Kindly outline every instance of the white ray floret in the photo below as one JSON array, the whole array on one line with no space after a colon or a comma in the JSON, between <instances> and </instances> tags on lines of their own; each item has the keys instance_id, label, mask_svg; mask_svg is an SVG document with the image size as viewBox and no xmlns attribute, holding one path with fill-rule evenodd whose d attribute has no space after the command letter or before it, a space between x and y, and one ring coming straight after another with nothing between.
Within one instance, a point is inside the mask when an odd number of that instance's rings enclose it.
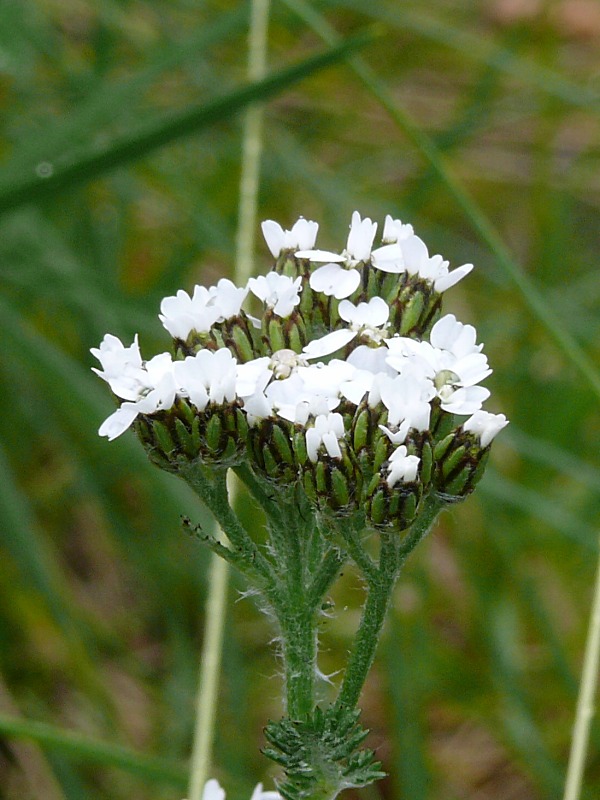
<instances>
[{"instance_id":1,"label":"white ray floret","mask_svg":"<svg viewBox=\"0 0 600 800\"><path fill-rule=\"evenodd\" d=\"M404 445L399 445L393 452L389 460L387 482L388 486L392 488L399 482L412 482L416 480L420 459L418 456L407 454L407 447Z\"/></svg>"},{"instance_id":2,"label":"white ray floret","mask_svg":"<svg viewBox=\"0 0 600 800\"><path fill-rule=\"evenodd\" d=\"M338 413L319 414L314 421L314 426L307 429L305 434L307 453L309 458L314 464L318 459L318 452L321 446L324 447L329 457L340 459L343 455L338 441L344 437L344 424L342 415Z\"/></svg>"},{"instance_id":3,"label":"white ray floret","mask_svg":"<svg viewBox=\"0 0 600 800\"><path fill-rule=\"evenodd\" d=\"M164 353L156 356L144 364L140 372L144 382L140 382L137 397L130 401L126 401L100 425L99 435L106 436L111 440L115 439L127 430L139 414L151 414L171 408L175 400L177 388L173 372L173 364L170 354Z\"/></svg>"},{"instance_id":4,"label":"white ray floret","mask_svg":"<svg viewBox=\"0 0 600 800\"><path fill-rule=\"evenodd\" d=\"M249 290L277 315L283 318L290 316L296 306L300 301L300 295L302 279L299 275L296 280L273 271L266 275L249 279L248 286Z\"/></svg>"},{"instance_id":5,"label":"white ray floret","mask_svg":"<svg viewBox=\"0 0 600 800\"><path fill-rule=\"evenodd\" d=\"M356 210L353 214L346 247L341 253L323 250L302 249L295 253L297 258L304 258L314 262L324 264L311 274L309 282L313 290L338 299L343 299L349 296L357 289L360 282L360 273L355 268L359 263L368 261L371 255L372 244L377 230L377 223L372 222L369 218L362 219Z\"/></svg>"},{"instance_id":6,"label":"white ray floret","mask_svg":"<svg viewBox=\"0 0 600 800\"><path fill-rule=\"evenodd\" d=\"M267 220L261 223L262 232L268 247L274 257L278 258L281 253L285 251L309 250L314 247L318 231L318 223L300 217L290 230L284 230L280 224L272 220Z\"/></svg>"},{"instance_id":7,"label":"white ray floret","mask_svg":"<svg viewBox=\"0 0 600 800\"><path fill-rule=\"evenodd\" d=\"M462 426L464 432L476 435L480 440L481 447L485 448L489 445L498 433L508 424L508 420L504 414L494 414L481 410L477 410Z\"/></svg>"}]
</instances>

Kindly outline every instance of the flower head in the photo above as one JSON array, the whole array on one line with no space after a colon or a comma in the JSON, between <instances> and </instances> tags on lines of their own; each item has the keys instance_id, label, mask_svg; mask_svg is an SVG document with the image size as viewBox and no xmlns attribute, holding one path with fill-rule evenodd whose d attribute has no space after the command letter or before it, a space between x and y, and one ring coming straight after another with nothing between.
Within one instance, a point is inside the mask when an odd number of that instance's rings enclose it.
<instances>
[{"instance_id":1,"label":"flower head","mask_svg":"<svg viewBox=\"0 0 600 800\"><path fill-rule=\"evenodd\" d=\"M470 272L471 264L450 272L442 256L432 255L410 225L386 216L381 247L373 248L378 224L354 211L345 246L338 252L313 249L319 225L301 218L287 231L271 219L263 223L263 233L275 262L274 269L239 287L226 278L209 288L196 286L191 296L182 290L162 301L160 319L174 339L174 356L165 352L145 361L136 338L128 347L109 333L92 352L101 365L93 370L108 383L121 405L101 426L100 433L114 440L137 420L136 430L154 461L176 472L182 463L199 462L229 466L247 458L251 468L284 488L298 481L312 503L343 514L363 506L373 525L403 529L414 518L422 498L432 487L447 497L462 497L472 490L482 471L490 442L507 423L506 417L481 410L490 393L481 383L492 373L475 329L449 314L438 318L442 292ZM263 303L261 319L253 320L244 308L249 292ZM454 414L468 418L460 426Z\"/></svg>"}]
</instances>

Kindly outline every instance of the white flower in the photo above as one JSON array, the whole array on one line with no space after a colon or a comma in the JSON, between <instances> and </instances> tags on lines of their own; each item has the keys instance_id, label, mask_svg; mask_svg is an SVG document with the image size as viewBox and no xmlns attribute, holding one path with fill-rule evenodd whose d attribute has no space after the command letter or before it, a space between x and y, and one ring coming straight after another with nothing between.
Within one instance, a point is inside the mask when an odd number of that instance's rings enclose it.
<instances>
[{"instance_id":1,"label":"white flower","mask_svg":"<svg viewBox=\"0 0 600 800\"><path fill-rule=\"evenodd\" d=\"M202 286L196 286L192 298L183 290L179 290L176 295L164 298L161 303L159 318L167 331L175 338L185 340L192 330L204 333L208 332L219 317L219 309L210 303L212 298L209 290Z\"/></svg>"},{"instance_id":2,"label":"white flower","mask_svg":"<svg viewBox=\"0 0 600 800\"><path fill-rule=\"evenodd\" d=\"M210 779L205 783L201 800L225 800L226 795L224 789L220 785L216 779Z\"/></svg>"},{"instance_id":3,"label":"white flower","mask_svg":"<svg viewBox=\"0 0 600 800\"><path fill-rule=\"evenodd\" d=\"M430 256L426 245L418 236L414 235L402 240L399 244L402 250L404 267L410 275L416 275L431 282L437 292L442 292L459 282L464 277L472 271L473 264L466 264L450 272L448 270L448 263L440 255Z\"/></svg>"},{"instance_id":4,"label":"white flower","mask_svg":"<svg viewBox=\"0 0 600 800\"><path fill-rule=\"evenodd\" d=\"M479 437L481 446L483 448L487 447L499 432L508 424L508 420L504 414L494 414L481 410L477 410L462 426L464 432L471 433Z\"/></svg>"},{"instance_id":5,"label":"white flower","mask_svg":"<svg viewBox=\"0 0 600 800\"><path fill-rule=\"evenodd\" d=\"M176 361L173 366L173 370L179 395L189 398L199 411L203 411L209 402L220 405L226 402L232 402L236 396L237 362L229 350L221 349L214 352L203 348L194 356L188 356L182 361Z\"/></svg>"},{"instance_id":6,"label":"white flower","mask_svg":"<svg viewBox=\"0 0 600 800\"><path fill-rule=\"evenodd\" d=\"M333 263L328 263L314 271L311 275L309 280L309 284L312 289L317 292L340 299L348 297L357 289L360 283L360 273L355 269L346 269L339 264Z\"/></svg>"},{"instance_id":7,"label":"white flower","mask_svg":"<svg viewBox=\"0 0 600 800\"><path fill-rule=\"evenodd\" d=\"M394 487L398 481L409 482L416 480L420 459L417 455L407 455L407 447L404 445L399 445L394 451L389 459L387 483L390 488Z\"/></svg>"},{"instance_id":8,"label":"white flower","mask_svg":"<svg viewBox=\"0 0 600 800\"><path fill-rule=\"evenodd\" d=\"M324 446L329 457L334 458L342 458L342 453L338 441L344 437L344 426L342 414L337 413L319 414L314 421L314 426L307 429L306 434L306 446L309 459L314 463L318 460L318 451L321 445Z\"/></svg>"},{"instance_id":9,"label":"white flower","mask_svg":"<svg viewBox=\"0 0 600 800\"><path fill-rule=\"evenodd\" d=\"M295 254L297 258L305 258L311 261L325 263L311 274L309 283L313 290L340 299L347 297L355 291L360 282L360 274L355 268L359 263L368 261L371 255L372 244L377 230L377 223L373 223L369 218L361 219L359 212L354 211L346 246L341 254L330 251L306 249L302 249Z\"/></svg>"},{"instance_id":10,"label":"white flower","mask_svg":"<svg viewBox=\"0 0 600 800\"><path fill-rule=\"evenodd\" d=\"M339 329L323 336L319 339L313 340L306 345L303 349L304 356L308 359L320 358L326 356L335 352L343 347L355 338L356 332L349 329Z\"/></svg>"},{"instance_id":11,"label":"white flower","mask_svg":"<svg viewBox=\"0 0 600 800\"><path fill-rule=\"evenodd\" d=\"M202 800L225 800L226 796L225 792L216 779L209 779L205 784L203 789ZM251 796L250 800L284 800L277 791L264 791L262 783L258 783L255 787Z\"/></svg>"},{"instance_id":12,"label":"white flower","mask_svg":"<svg viewBox=\"0 0 600 800\"><path fill-rule=\"evenodd\" d=\"M249 279L248 286L249 290L269 307L273 309L274 313L281 317L288 317L300 300L299 292L301 288L302 276L293 279L273 271L266 275Z\"/></svg>"},{"instance_id":13,"label":"white flower","mask_svg":"<svg viewBox=\"0 0 600 800\"><path fill-rule=\"evenodd\" d=\"M151 414L161 410L167 410L173 405L176 394L176 385L173 372L173 364L170 354L164 353L156 356L144 364L138 374L144 378L140 383L137 398L132 402L126 401L111 415L104 421L99 430L99 435L108 437L111 441L127 430L139 414Z\"/></svg>"},{"instance_id":14,"label":"white flower","mask_svg":"<svg viewBox=\"0 0 600 800\"><path fill-rule=\"evenodd\" d=\"M91 348L90 352L100 361L103 371L96 368L91 368L95 373L109 384L114 394L125 400L135 400L139 397L140 391L147 386L143 364L140 352L137 333L131 346L125 347L117 336L106 334L101 343L99 348Z\"/></svg>"},{"instance_id":15,"label":"white flower","mask_svg":"<svg viewBox=\"0 0 600 800\"><path fill-rule=\"evenodd\" d=\"M351 324L349 328L336 330L316 340L309 342L303 349L304 355L310 359L326 356L339 350L359 335L376 343L381 342L387 335L385 330L389 316L389 307L381 297L373 297L368 303L362 302L357 306L347 300L343 300L339 305L339 314L342 320Z\"/></svg>"},{"instance_id":16,"label":"white flower","mask_svg":"<svg viewBox=\"0 0 600 800\"><path fill-rule=\"evenodd\" d=\"M217 285L209 290L211 294L211 304L219 310L219 316L217 320L220 322L238 316L240 313L241 307L248 293L248 287L238 287L230 279L223 278L218 281Z\"/></svg>"},{"instance_id":17,"label":"white flower","mask_svg":"<svg viewBox=\"0 0 600 800\"><path fill-rule=\"evenodd\" d=\"M393 378L383 374L376 375L369 397L369 406L376 402L382 402L388 412L388 426L395 427L404 422L408 422L408 428L413 428L419 431L425 431L429 427L431 408L430 402L435 395L435 389L431 381L423 376L417 369L406 368L403 373Z\"/></svg>"},{"instance_id":18,"label":"white flower","mask_svg":"<svg viewBox=\"0 0 600 800\"><path fill-rule=\"evenodd\" d=\"M341 319L349 323L352 330L365 336L378 344L385 337L384 330L389 318L389 306L381 297L373 297L367 302L361 302L357 306L347 300L341 300L338 311Z\"/></svg>"},{"instance_id":19,"label":"white flower","mask_svg":"<svg viewBox=\"0 0 600 800\"><path fill-rule=\"evenodd\" d=\"M395 337L385 341L391 353L387 360L387 364L403 374L408 362L433 382L443 410L458 414L473 414L489 396L489 391L477 385L491 373L486 356L481 352L482 346L476 344L476 331L473 326L461 324L453 315L446 315L433 326L430 336L430 342L416 340L405 337Z\"/></svg>"},{"instance_id":20,"label":"white flower","mask_svg":"<svg viewBox=\"0 0 600 800\"><path fill-rule=\"evenodd\" d=\"M386 215L383 232L382 241L387 244L391 244L399 242L415 234L412 224L403 223L398 219L393 219L390 215Z\"/></svg>"},{"instance_id":21,"label":"white flower","mask_svg":"<svg viewBox=\"0 0 600 800\"><path fill-rule=\"evenodd\" d=\"M159 318L166 329L174 338L185 340L191 331L195 330L200 333L208 333L214 324L238 315L244 300L247 295L248 288L235 286L230 280L223 278L216 285L208 289L202 286L195 286L192 298L183 290L179 290L176 295L164 298L161 303Z\"/></svg>"},{"instance_id":22,"label":"white flower","mask_svg":"<svg viewBox=\"0 0 600 800\"><path fill-rule=\"evenodd\" d=\"M274 257L278 258L281 252L288 250L307 250L314 247L318 230L318 223L306 220L300 217L290 230L285 230L276 222L272 220L267 220L262 222L261 226L264 237L269 249Z\"/></svg>"}]
</instances>

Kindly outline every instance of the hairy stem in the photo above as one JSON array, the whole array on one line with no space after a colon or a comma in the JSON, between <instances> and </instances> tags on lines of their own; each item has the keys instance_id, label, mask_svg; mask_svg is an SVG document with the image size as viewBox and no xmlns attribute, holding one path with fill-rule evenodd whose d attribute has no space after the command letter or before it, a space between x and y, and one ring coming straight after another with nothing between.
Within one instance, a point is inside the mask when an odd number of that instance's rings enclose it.
<instances>
[{"instance_id":1,"label":"hairy stem","mask_svg":"<svg viewBox=\"0 0 600 800\"><path fill-rule=\"evenodd\" d=\"M424 499L422 510L415 520L402 541L398 540L398 534L392 531L380 533L381 543L379 563L374 571L369 561L369 573L364 575L368 588L368 592L362 615L336 704L338 710L353 709L357 704L363 687L373 662L386 614L398 575L407 557L430 530L444 503L437 495L432 494ZM360 548L360 544L355 538L354 549Z\"/></svg>"}]
</instances>

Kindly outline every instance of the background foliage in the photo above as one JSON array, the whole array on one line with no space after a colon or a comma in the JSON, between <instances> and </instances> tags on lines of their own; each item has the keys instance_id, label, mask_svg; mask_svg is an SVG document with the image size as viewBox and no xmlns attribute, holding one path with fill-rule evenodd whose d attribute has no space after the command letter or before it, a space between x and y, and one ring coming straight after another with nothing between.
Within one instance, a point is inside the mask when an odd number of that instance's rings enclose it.
<instances>
[{"instance_id":1,"label":"background foliage","mask_svg":"<svg viewBox=\"0 0 600 800\"><path fill-rule=\"evenodd\" d=\"M474 497L442 518L436 533L414 555L401 580L380 656L363 698L364 717L390 778L362 793L365 800L547 800L561 796L596 553L600 478L598 435L600 300L597 259L599 221L600 6L592 0L517 0L397 2L273 0L269 61L274 74L326 49L322 19L345 38L383 22L385 35L361 52L372 73L355 62L320 69L299 83L278 87L268 106L259 214L290 225L300 214L321 221L320 245L332 248L345 239L350 213L399 216L456 265L472 260L478 269L447 296L445 309L476 325L493 365L491 410L507 412L513 424L499 438L487 476ZM182 484L152 468L131 433L109 445L95 433L113 407L105 386L92 375L90 350L108 329L128 341L138 331L146 355L169 346L156 317L161 296L232 273L240 157L239 88L243 85L247 6L243 3L142 0L4 0L0 4L0 158L0 384L3 412L0 416L0 797L38 800L179 800L185 791L208 554L179 528L181 513L199 521L204 513ZM268 767L258 752L266 718L279 715L279 679L269 643L273 631L248 599L234 602L243 585L232 588L214 768L233 798L246 796ZM357 615L359 585L349 570L336 591L333 615L323 620L324 672L339 668ZM599 726L594 728L586 797L600 794ZM216 118L195 112L231 92ZM259 244L257 271L268 265L266 248ZM589 355L581 366L569 336Z\"/></svg>"}]
</instances>

